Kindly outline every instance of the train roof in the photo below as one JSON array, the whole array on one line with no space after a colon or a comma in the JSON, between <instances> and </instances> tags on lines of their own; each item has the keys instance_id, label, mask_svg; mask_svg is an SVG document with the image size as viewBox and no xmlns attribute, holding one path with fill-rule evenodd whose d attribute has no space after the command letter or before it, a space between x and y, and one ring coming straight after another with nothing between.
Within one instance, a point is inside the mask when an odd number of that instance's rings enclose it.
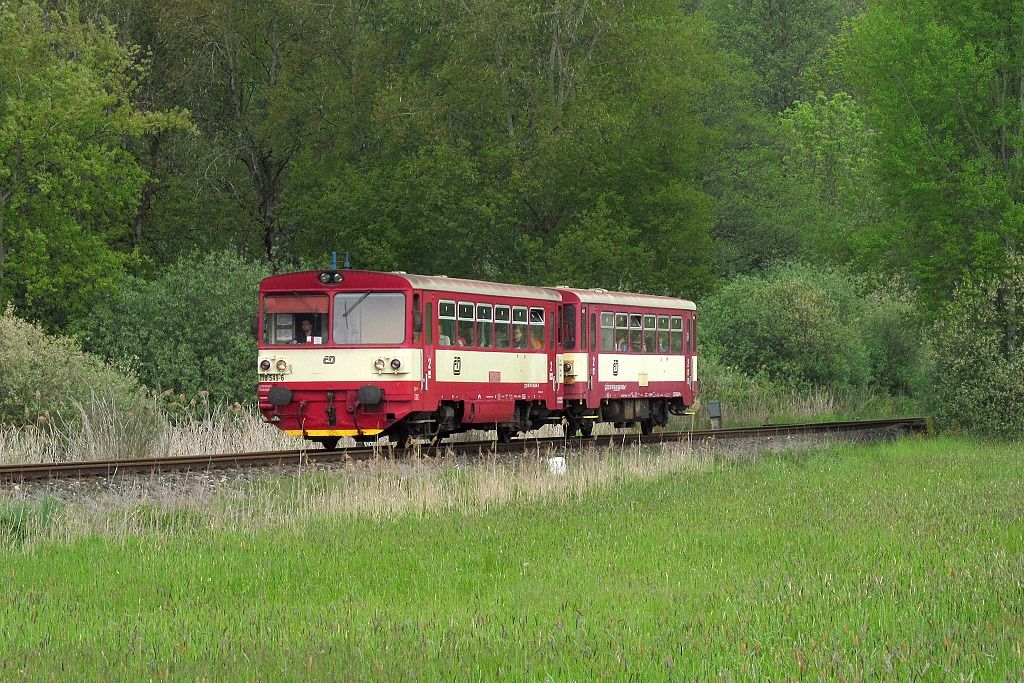
<instances>
[{"instance_id":1,"label":"train roof","mask_svg":"<svg viewBox=\"0 0 1024 683\"><path fill-rule=\"evenodd\" d=\"M473 294L479 294L491 296L508 296L553 301L560 301L561 297L555 292L548 288L455 278L451 278L444 276L430 276L406 274L399 275L407 280L413 288L432 291Z\"/></svg>"},{"instance_id":2,"label":"train roof","mask_svg":"<svg viewBox=\"0 0 1024 683\"><path fill-rule=\"evenodd\" d=\"M641 307L680 310L697 310L694 302L689 300L662 296L610 291L602 289L579 289L559 286L556 291L573 293L582 303Z\"/></svg>"},{"instance_id":3,"label":"train roof","mask_svg":"<svg viewBox=\"0 0 1024 683\"><path fill-rule=\"evenodd\" d=\"M382 287L403 287L403 283L414 289L455 294L476 294L488 296L500 296L549 301L562 301L567 293L572 295L571 300L577 299L583 303L681 310L696 310L695 304L689 300L660 296L611 291L600 289L580 289L568 287L544 287L501 283L449 277L441 275L419 275L400 272L384 272L353 270L345 270L345 277L350 286L371 288ZM306 271L270 276L263 281L263 286L269 289L294 289L319 288L318 276L323 271Z\"/></svg>"}]
</instances>

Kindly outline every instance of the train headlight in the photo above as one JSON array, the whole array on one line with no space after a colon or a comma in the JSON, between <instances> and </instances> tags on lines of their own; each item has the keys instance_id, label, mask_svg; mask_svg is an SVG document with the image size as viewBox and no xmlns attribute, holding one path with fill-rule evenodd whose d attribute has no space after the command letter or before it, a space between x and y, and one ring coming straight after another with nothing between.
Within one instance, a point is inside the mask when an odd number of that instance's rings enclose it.
<instances>
[{"instance_id":1,"label":"train headlight","mask_svg":"<svg viewBox=\"0 0 1024 683\"><path fill-rule=\"evenodd\" d=\"M288 365L287 361L283 359L279 359L276 364L276 368L279 372L283 372L287 369Z\"/></svg>"},{"instance_id":2,"label":"train headlight","mask_svg":"<svg viewBox=\"0 0 1024 683\"><path fill-rule=\"evenodd\" d=\"M385 360L382 358L378 358L374 363L374 368L379 372L383 372L386 366Z\"/></svg>"},{"instance_id":3,"label":"train headlight","mask_svg":"<svg viewBox=\"0 0 1024 683\"><path fill-rule=\"evenodd\" d=\"M271 363L269 359L265 359L261 361L259 366L261 371L268 372L271 367Z\"/></svg>"},{"instance_id":4,"label":"train headlight","mask_svg":"<svg viewBox=\"0 0 1024 683\"><path fill-rule=\"evenodd\" d=\"M319 281L323 284L328 284L331 280L331 272L321 272L319 275Z\"/></svg>"},{"instance_id":5,"label":"train headlight","mask_svg":"<svg viewBox=\"0 0 1024 683\"><path fill-rule=\"evenodd\" d=\"M396 372L400 369L402 364L400 359L394 357L390 362L391 369Z\"/></svg>"},{"instance_id":6,"label":"train headlight","mask_svg":"<svg viewBox=\"0 0 1024 683\"><path fill-rule=\"evenodd\" d=\"M333 275L333 282L337 283L341 283L343 279L343 275L339 272L335 272Z\"/></svg>"},{"instance_id":7,"label":"train headlight","mask_svg":"<svg viewBox=\"0 0 1024 683\"><path fill-rule=\"evenodd\" d=\"M573 366L571 362L567 361L563 363L563 370L565 374L571 374L573 370Z\"/></svg>"}]
</instances>

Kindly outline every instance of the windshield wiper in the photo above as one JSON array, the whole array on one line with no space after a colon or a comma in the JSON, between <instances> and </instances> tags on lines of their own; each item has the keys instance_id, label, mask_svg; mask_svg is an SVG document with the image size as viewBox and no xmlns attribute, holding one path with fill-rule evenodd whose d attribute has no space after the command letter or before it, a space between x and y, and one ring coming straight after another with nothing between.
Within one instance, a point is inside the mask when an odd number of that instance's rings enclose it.
<instances>
[{"instance_id":1,"label":"windshield wiper","mask_svg":"<svg viewBox=\"0 0 1024 683\"><path fill-rule=\"evenodd\" d=\"M365 293L350 307L346 307L346 311L343 313L343 317L347 318L349 314L369 296L374 291L370 290Z\"/></svg>"}]
</instances>

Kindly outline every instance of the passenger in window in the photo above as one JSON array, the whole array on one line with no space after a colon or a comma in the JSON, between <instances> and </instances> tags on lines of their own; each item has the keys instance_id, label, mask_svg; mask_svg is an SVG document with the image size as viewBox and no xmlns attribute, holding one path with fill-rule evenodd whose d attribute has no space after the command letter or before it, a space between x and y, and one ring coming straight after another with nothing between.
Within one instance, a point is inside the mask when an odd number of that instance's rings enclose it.
<instances>
[{"instance_id":1,"label":"passenger in window","mask_svg":"<svg viewBox=\"0 0 1024 683\"><path fill-rule=\"evenodd\" d=\"M543 348L543 328L538 326L531 336L530 342L531 348L535 349L539 349Z\"/></svg>"},{"instance_id":2,"label":"passenger in window","mask_svg":"<svg viewBox=\"0 0 1024 683\"><path fill-rule=\"evenodd\" d=\"M301 329L293 343L304 344L308 343L321 344L323 340L318 336L314 336L312 321L308 318L303 318L300 322Z\"/></svg>"},{"instance_id":3,"label":"passenger in window","mask_svg":"<svg viewBox=\"0 0 1024 683\"><path fill-rule=\"evenodd\" d=\"M628 352L629 348L628 342L624 333L619 333L616 344L616 349L620 352Z\"/></svg>"},{"instance_id":4,"label":"passenger in window","mask_svg":"<svg viewBox=\"0 0 1024 683\"><path fill-rule=\"evenodd\" d=\"M521 325L516 325L513 329L512 337L513 347L516 348L524 349L528 348L528 342L527 335L525 334ZM536 349L542 348L542 342L536 339L532 339L529 343L529 347Z\"/></svg>"}]
</instances>

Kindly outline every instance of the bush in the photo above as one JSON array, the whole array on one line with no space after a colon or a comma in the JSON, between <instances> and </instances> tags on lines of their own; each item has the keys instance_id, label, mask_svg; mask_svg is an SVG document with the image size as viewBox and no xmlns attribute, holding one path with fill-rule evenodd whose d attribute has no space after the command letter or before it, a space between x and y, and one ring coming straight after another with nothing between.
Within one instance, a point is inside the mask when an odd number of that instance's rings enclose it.
<instances>
[{"instance_id":1,"label":"bush","mask_svg":"<svg viewBox=\"0 0 1024 683\"><path fill-rule=\"evenodd\" d=\"M784 265L762 276L739 276L704 304L701 314L701 327L704 344L713 348L724 364L736 367L751 376L763 374L775 381L811 386L853 387L867 385L871 379L870 358L861 329L864 305L855 282L841 272L800 265Z\"/></svg>"},{"instance_id":2,"label":"bush","mask_svg":"<svg viewBox=\"0 0 1024 683\"><path fill-rule=\"evenodd\" d=\"M869 386L876 391L898 396L916 395L927 388L929 371L924 320L912 292L899 286L868 293L860 282L840 271L791 264L780 266L764 275L738 277L705 304L701 314L702 348L712 350L725 366L733 367L749 376L805 388L815 386L844 390Z\"/></svg>"},{"instance_id":3,"label":"bush","mask_svg":"<svg viewBox=\"0 0 1024 683\"><path fill-rule=\"evenodd\" d=\"M81 424L84 418L94 417L89 413L99 398L102 405L115 405L126 414L140 418L155 413L154 403L131 372L108 364L100 357L84 352L75 339L49 336L37 326L16 317L12 308L8 307L0 318L0 356L4 359L0 374L0 422L17 426L45 427L60 423Z\"/></svg>"},{"instance_id":4,"label":"bush","mask_svg":"<svg viewBox=\"0 0 1024 683\"><path fill-rule=\"evenodd\" d=\"M1024 437L1024 257L1015 256L1010 259L1011 266L1006 274L981 283L964 285L956 290L953 301L944 310L934 329L935 363L933 379L934 414L940 427L956 431L966 431L988 436L1018 439Z\"/></svg>"},{"instance_id":5,"label":"bush","mask_svg":"<svg viewBox=\"0 0 1024 683\"><path fill-rule=\"evenodd\" d=\"M861 327L869 357L873 383L878 389L893 395L910 395L919 396L927 393L930 380L929 352L926 320L914 296L906 291L890 292L874 292L867 297Z\"/></svg>"},{"instance_id":6,"label":"bush","mask_svg":"<svg viewBox=\"0 0 1024 683\"><path fill-rule=\"evenodd\" d=\"M154 388L174 390L192 396L205 392L215 402L254 401L256 342L251 333L251 319L257 309L258 283L269 271L263 264L252 262L227 251L199 257L187 257L175 263L153 281L131 277L112 298L88 320L81 322L77 330L87 348L108 358L131 363L145 383Z\"/></svg>"}]
</instances>

